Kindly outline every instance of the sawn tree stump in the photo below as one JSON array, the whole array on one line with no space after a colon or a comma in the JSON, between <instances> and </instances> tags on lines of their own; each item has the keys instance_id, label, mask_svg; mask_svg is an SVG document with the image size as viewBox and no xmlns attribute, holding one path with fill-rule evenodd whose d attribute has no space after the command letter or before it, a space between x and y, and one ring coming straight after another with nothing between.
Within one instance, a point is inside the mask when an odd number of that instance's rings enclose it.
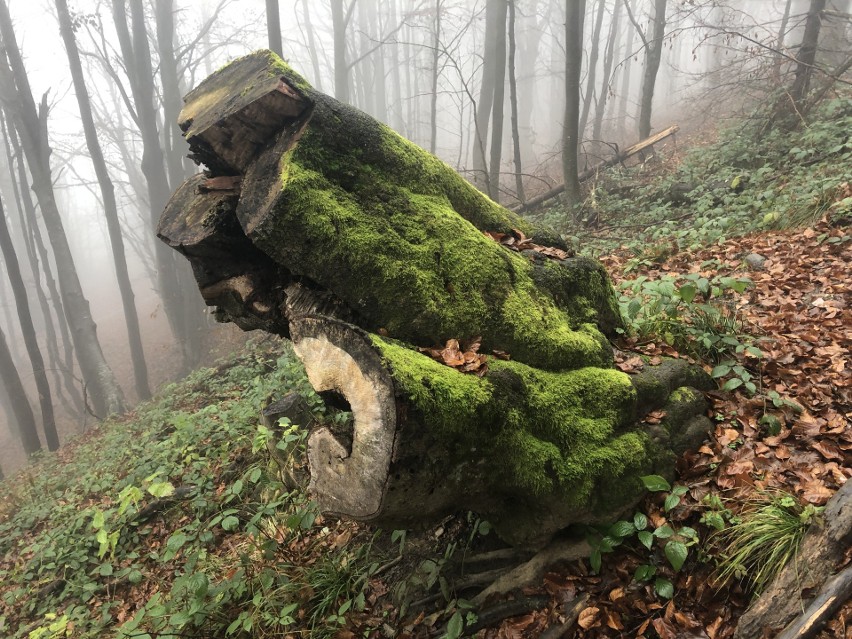
<instances>
[{"instance_id":1,"label":"sawn tree stump","mask_svg":"<svg viewBox=\"0 0 852 639\"><path fill-rule=\"evenodd\" d=\"M598 262L570 255L558 235L535 226L488 199L445 164L364 113L316 91L271 52L260 51L230 63L187 95L180 119L194 158L208 169L177 189L161 218L157 236L190 259L204 299L224 321L289 337L317 392L334 394L351 408L355 422L346 433L319 424L307 439L312 491L323 510L389 526L412 526L461 509L473 509L488 518L507 541L537 545L570 523L609 521L641 495L640 474L671 475L676 454L700 442L709 426L701 392L712 384L703 370L674 361L632 377L614 369L610 339L622 323L609 278ZM640 418L654 408L667 412L662 424L648 426Z\"/></svg>"}]
</instances>

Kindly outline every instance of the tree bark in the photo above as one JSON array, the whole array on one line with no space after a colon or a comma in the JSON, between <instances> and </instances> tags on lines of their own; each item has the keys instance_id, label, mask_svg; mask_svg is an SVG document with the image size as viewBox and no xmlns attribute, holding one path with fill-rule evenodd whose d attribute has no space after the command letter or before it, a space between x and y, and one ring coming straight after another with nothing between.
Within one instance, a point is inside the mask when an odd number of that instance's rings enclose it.
<instances>
[{"instance_id":1,"label":"tree bark","mask_svg":"<svg viewBox=\"0 0 852 639\"><path fill-rule=\"evenodd\" d=\"M26 393L9 349L5 334L0 328L0 378L11 401L11 408L17 428L19 437L25 452L28 456L41 450L41 444L38 436L34 414L27 398Z\"/></svg>"},{"instance_id":2,"label":"tree bark","mask_svg":"<svg viewBox=\"0 0 852 639\"><path fill-rule=\"evenodd\" d=\"M508 31L509 53L508 67L509 79L513 158L515 169L515 175L516 197L522 205L526 199L524 190L522 175L521 145L520 140L517 85L515 72L516 56L516 13L515 0L509 0L509 20Z\"/></svg>"},{"instance_id":3,"label":"tree bark","mask_svg":"<svg viewBox=\"0 0 852 639\"><path fill-rule=\"evenodd\" d=\"M43 428L48 449L52 451L59 449L59 439L56 427L51 389L45 368L44 360L37 339L36 332L29 307L26 288L21 273L19 264L7 223L2 204L0 201L0 247L15 301L22 336L30 361L38 395Z\"/></svg>"},{"instance_id":4,"label":"tree bark","mask_svg":"<svg viewBox=\"0 0 852 639\"><path fill-rule=\"evenodd\" d=\"M349 13L344 14L343 0L330 0L331 4L333 31L334 53L334 77L335 97L342 102L348 103L350 99L350 92L349 67L346 55L346 28L348 23ZM354 5L350 3L350 9ZM350 0L353 4L355 0Z\"/></svg>"},{"instance_id":5,"label":"tree bark","mask_svg":"<svg viewBox=\"0 0 852 639\"><path fill-rule=\"evenodd\" d=\"M221 319L290 337L316 391L353 419L313 426L307 443L312 492L324 510L392 526L410 526L461 509L474 509L493 522L503 537L515 544L540 545L566 524L610 520L643 492L638 476L652 472L671 475L674 454L700 441L710 426L701 389L713 384L702 370L675 360L632 378L612 368L612 350L606 339L621 323L613 289L600 263L569 255L557 235L529 224L475 190L448 166L367 115L318 92L270 52L258 52L229 64L187 95L184 112L209 125L187 130L191 148L212 129L228 128L239 141L255 130L245 116L256 102L288 101L275 87L282 81L299 100L240 176L201 175L187 181L171 198L159 224L158 237L190 259L202 294ZM665 409L668 421L655 427L636 422L640 415L655 408ZM214 158L221 150L211 151L210 167L228 164L227 158Z\"/></svg>"},{"instance_id":6,"label":"tree bark","mask_svg":"<svg viewBox=\"0 0 852 639\"><path fill-rule=\"evenodd\" d=\"M267 29L269 48L279 56L283 57L283 50L282 37L280 25L279 4L278 0L266 0L266 9Z\"/></svg>"},{"instance_id":7,"label":"tree bark","mask_svg":"<svg viewBox=\"0 0 852 639\"><path fill-rule=\"evenodd\" d=\"M620 136L624 140L627 136L627 131L626 124L628 117L628 112L627 107L630 90L631 74L631 69L633 58L633 43L636 32L636 28L628 28L626 31L621 76L621 83L617 118ZM625 3L632 3L635 0L624 0ZM626 8L631 11L630 5L626 4Z\"/></svg>"},{"instance_id":8,"label":"tree bark","mask_svg":"<svg viewBox=\"0 0 852 639\"><path fill-rule=\"evenodd\" d=\"M103 155L94 121L90 102L66 0L55 0L61 35L65 45L87 146L94 168L102 198L118 286L123 308L138 400L146 400L152 397L148 382L148 375L135 300L129 273L113 184Z\"/></svg>"},{"instance_id":9,"label":"tree bark","mask_svg":"<svg viewBox=\"0 0 852 639\"><path fill-rule=\"evenodd\" d=\"M566 55L565 78L565 93L566 97L562 149L563 178L567 203L572 207L578 206L583 199L578 175L579 171L578 161L579 143L580 79L582 66L582 50L583 28L585 16L585 0L566 0L565 45Z\"/></svg>"},{"instance_id":10,"label":"tree bark","mask_svg":"<svg viewBox=\"0 0 852 639\"><path fill-rule=\"evenodd\" d=\"M309 9L309 0L301 0L306 39L314 76L314 84L322 91L322 76L320 68L315 36Z\"/></svg>"},{"instance_id":11,"label":"tree bark","mask_svg":"<svg viewBox=\"0 0 852 639\"><path fill-rule=\"evenodd\" d=\"M488 127L494 106L497 56L497 38L496 33L498 28L500 5L506 0L486 0L485 17L485 32L483 48L483 60L479 100L476 106L474 134L475 132L473 161L474 183L479 188L484 190L486 194L493 198L496 190L490 182L490 174L487 163L488 135Z\"/></svg>"},{"instance_id":12,"label":"tree bark","mask_svg":"<svg viewBox=\"0 0 852 639\"><path fill-rule=\"evenodd\" d=\"M667 0L654 0L653 32L650 40L646 41L645 65L643 75L642 91L638 126L640 140L649 137L651 129L651 118L655 86L658 72L662 57L663 41L665 33Z\"/></svg>"},{"instance_id":13,"label":"tree bark","mask_svg":"<svg viewBox=\"0 0 852 639\"><path fill-rule=\"evenodd\" d=\"M492 111L492 125L489 168L489 175L490 195L496 202L500 202L500 181L502 158L504 122L505 85L507 49L506 45L507 13L509 0L494 0L496 4L495 30L491 36L495 39L494 46L495 61L494 66L494 93Z\"/></svg>"},{"instance_id":14,"label":"tree bark","mask_svg":"<svg viewBox=\"0 0 852 639\"><path fill-rule=\"evenodd\" d=\"M441 28L442 0L436 0L435 7L435 16L432 47L431 92L430 97L430 152L434 154L436 152L437 138L437 112L438 82L440 71L439 65L440 59Z\"/></svg>"},{"instance_id":15,"label":"tree bark","mask_svg":"<svg viewBox=\"0 0 852 639\"><path fill-rule=\"evenodd\" d=\"M602 133L603 121L613 80L612 71L616 41L618 37L618 31L620 19L621 3L616 0L613 10L612 20L606 46L601 86L596 107L592 136L596 156L600 156L602 145Z\"/></svg>"},{"instance_id":16,"label":"tree bark","mask_svg":"<svg viewBox=\"0 0 852 639\"><path fill-rule=\"evenodd\" d=\"M826 0L811 0L802 41L799 51L796 57L797 63L794 82L790 90L790 99L795 110L799 111L809 90L818 48L822 19L822 13L825 8Z\"/></svg>"},{"instance_id":17,"label":"tree bark","mask_svg":"<svg viewBox=\"0 0 852 639\"><path fill-rule=\"evenodd\" d=\"M124 410L124 397L111 369L106 362L97 335L96 325L92 319L88 301L83 293L55 198L49 162L50 149L44 128L47 115L46 101L42 103L41 112L37 111L21 56L18 49L5 0L0 0L0 32L5 55L0 55L0 93L8 111L12 113L32 175L34 191L37 197L57 265L60 291L79 365L99 416Z\"/></svg>"},{"instance_id":18,"label":"tree bark","mask_svg":"<svg viewBox=\"0 0 852 639\"><path fill-rule=\"evenodd\" d=\"M598 63L600 44L600 36L602 28L605 6L605 0L598 0L597 13L595 20L593 29L591 47L587 67L587 73L585 93L583 101L583 105L578 127L578 132L581 141L583 139L592 103L594 98L596 73Z\"/></svg>"}]
</instances>

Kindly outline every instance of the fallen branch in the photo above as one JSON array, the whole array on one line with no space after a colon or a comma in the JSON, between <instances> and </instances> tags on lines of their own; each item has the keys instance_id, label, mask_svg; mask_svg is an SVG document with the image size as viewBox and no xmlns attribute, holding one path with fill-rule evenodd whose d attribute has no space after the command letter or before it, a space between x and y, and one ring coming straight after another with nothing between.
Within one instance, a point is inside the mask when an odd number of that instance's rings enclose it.
<instances>
[{"instance_id":1,"label":"fallen branch","mask_svg":"<svg viewBox=\"0 0 852 639\"><path fill-rule=\"evenodd\" d=\"M590 596L587 592L577 597L570 603L570 607L566 612L564 622L550 627L542 634L540 639L561 639L566 636L568 632L572 630L576 624L580 614L586 606Z\"/></svg>"},{"instance_id":2,"label":"fallen branch","mask_svg":"<svg viewBox=\"0 0 852 639\"><path fill-rule=\"evenodd\" d=\"M776 637L776 639L810 639L818 634L827 621L831 619L838 609L852 597L852 566L851 564L827 582L802 615L801 615Z\"/></svg>"},{"instance_id":3,"label":"fallen branch","mask_svg":"<svg viewBox=\"0 0 852 639\"><path fill-rule=\"evenodd\" d=\"M480 630L493 625L508 618L523 615L542 608L548 604L550 600L549 596L535 596L523 597L499 602L488 608L478 613L476 622L468 626L464 630L463 636L472 636Z\"/></svg>"},{"instance_id":4,"label":"fallen branch","mask_svg":"<svg viewBox=\"0 0 852 639\"><path fill-rule=\"evenodd\" d=\"M132 521L137 524L143 523L159 512L163 510L177 501L184 499L192 495L196 487L189 485L177 487L172 495L157 499L147 505L137 512Z\"/></svg>"},{"instance_id":5,"label":"fallen branch","mask_svg":"<svg viewBox=\"0 0 852 639\"><path fill-rule=\"evenodd\" d=\"M609 158L582 172L578 177L581 182L589 179L603 169L613 166L622 162L634 155L675 134L679 129L679 125L672 125L666 129L629 147L624 151ZM561 194L566 186L562 184L511 209L515 212L522 213L536 208L545 202Z\"/></svg>"}]
</instances>

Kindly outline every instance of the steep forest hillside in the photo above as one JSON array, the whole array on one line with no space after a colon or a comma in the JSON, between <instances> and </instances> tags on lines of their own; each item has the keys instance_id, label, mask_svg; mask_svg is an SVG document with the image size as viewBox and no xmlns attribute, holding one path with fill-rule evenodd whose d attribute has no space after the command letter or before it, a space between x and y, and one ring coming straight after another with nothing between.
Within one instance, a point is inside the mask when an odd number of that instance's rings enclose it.
<instances>
[{"instance_id":1,"label":"steep forest hillside","mask_svg":"<svg viewBox=\"0 0 852 639\"><path fill-rule=\"evenodd\" d=\"M708 393L714 429L703 445L679 458L674 483L655 475L642 478L649 493L636 509L609 525L570 531L586 548L583 556L555 552L524 572L510 571L531 556L505 547L477 513L463 511L418 531L382 530L321 514L306 492L305 424L264 425L261 409L293 390L301 395L319 423L345 425L350 416L315 394L287 340L257 334L247 348L166 387L122 417L107 419L56 452L39 453L35 462L0 483L0 636L34 639L69 637L339 637L624 637L733 637L738 622L757 593L770 588L784 560L796 562L800 539L826 525L824 507L852 475L852 310L849 298L852 266L852 107L848 94L822 102L799 126L762 133L763 119L744 120L661 145L638 164L613 168L597 177L581 209L558 203L527 215L557 227L577 250L602 259L616 286L625 323L616 344L617 367L631 373L671 356L697 362L718 381L719 389ZM828 622L820 638L852 638L852 607L848 601ZM511 595L480 596L482 589L501 575L509 580ZM644 419L650 429L667 417L658 410Z\"/></svg>"}]
</instances>

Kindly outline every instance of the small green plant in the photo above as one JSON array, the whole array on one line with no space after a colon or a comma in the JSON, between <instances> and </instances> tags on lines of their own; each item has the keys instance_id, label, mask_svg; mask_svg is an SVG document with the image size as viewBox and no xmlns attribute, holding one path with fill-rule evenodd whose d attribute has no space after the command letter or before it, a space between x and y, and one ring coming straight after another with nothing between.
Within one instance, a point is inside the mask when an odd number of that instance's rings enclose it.
<instances>
[{"instance_id":1,"label":"small green plant","mask_svg":"<svg viewBox=\"0 0 852 639\"><path fill-rule=\"evenodd\" d=\"M716 574L716 586L721 589L734 580L745 583L754 595L759 595L785 565L795 559L801 540L809 526L823 509L810 504L802 506L794 496L782 492L772 493L760 493L750 500L738 517L731 518L731 524L713 535L710 542L716 549L719 559Z\"/></svg>"},{"instance_id":2,"label":"small green plant","mask_svg":"<svg viewBox=\"0 0 852 639\"><path fill-rule=\"evenodd\" d=\"M657 551L661 549L666 560L675 572L681 569L689 555L689 549L698 543L698 534L693 528L685 526L679 527L666 523L651 529L649 517L641 512L636 512L631 520L620 520L607 527L593 529L586 538L592 549L590 560L592 570L596 573L600 572L603 554L612 552L616 548L635 536L648 553L648 561L638 566L634 574L634 579L639 582L654 580L654 591L661 597L668 599L672 598L674 593L673 583L667 578L658 575L658 566L660 562ZM688 490L685 486L671 486L666 479L658 475L650 475L640 478L648 491L666 493L663 507L666 514L677 507Z\"/></svg>"}]
</instances>

